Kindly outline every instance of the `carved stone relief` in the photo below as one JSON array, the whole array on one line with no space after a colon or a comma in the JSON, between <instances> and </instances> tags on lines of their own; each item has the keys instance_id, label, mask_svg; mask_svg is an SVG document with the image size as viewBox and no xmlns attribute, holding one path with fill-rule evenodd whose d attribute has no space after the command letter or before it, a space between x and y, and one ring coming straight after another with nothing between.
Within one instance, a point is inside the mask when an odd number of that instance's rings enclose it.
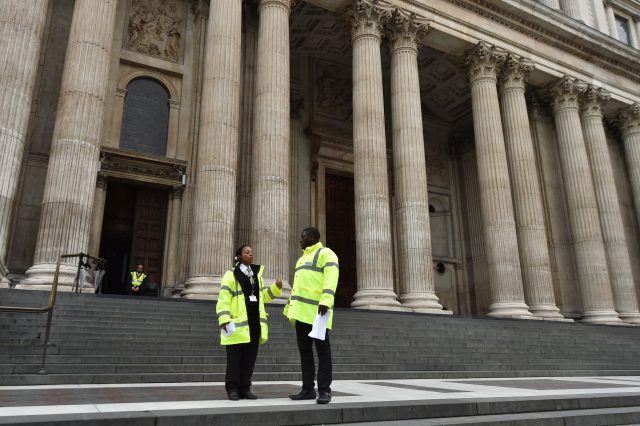
<instances>
[{"instance_id":1,"label":"carved stone relief","mask_svg":"<svg viewBox=\"0 0 640 426\"><path fill-rule=\"evenodd\" d=\"M429 185L447 188L449 187L448 164L448 149L445 144L433 143L427 143L426 146L427 168L427 181Z\"/></svg>"},{"instance_id":2,"label":"carved stone relief","mask_svg":"<svg viewBox=\"0 0 640 426\"><path fill-rule=\"evenodd\" d=\"M352 122L352 85L350 68L338 63L320 60L314 60L311 65L312 115L313 127L322 129L333 128L341 134L350 135Z\"/></svg>"},{"instance_id":3,"label":"carved stone relief","mask_svg":"<svg viewBox=\"0 0 640 426\"><path fill-rule=\"evenodd\" d=\"M126 22L127 29L125 49L134 51L151 56L155 56L175 62L181 62L183 50L183 35L185 31L186 3L182 0L131 0Z\"/></svg>"}]
</instances>

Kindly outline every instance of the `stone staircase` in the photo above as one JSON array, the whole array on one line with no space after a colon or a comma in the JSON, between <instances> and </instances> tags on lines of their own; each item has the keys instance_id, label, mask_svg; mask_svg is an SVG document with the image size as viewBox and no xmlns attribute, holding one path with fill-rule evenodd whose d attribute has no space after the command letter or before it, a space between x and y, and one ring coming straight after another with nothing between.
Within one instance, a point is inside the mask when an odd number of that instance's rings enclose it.
<instances>
[{"instance_id":1,"label":"stone staircase","mask_svg":"<svg viewBox=\"0 0 640 426\"><path fill-rule=\"evenodd\" d=\"M380 379L603 375L640 375L640 328L517 320L479 319L413 314L349 310L336 310L332 340L335 379ZM46 315L0 313L0 385L224 381L225 351L219 344L214 302L67 294L61 293L54 312L46 375L38 375ZM260 349L253 380L300 380L299 360L293 330L281 314L281 306L270 306L268 310L270 317L270 341ZM0 305L41 306L46 304L46 293L34 291L0 290Z\"/></svg>"}]
</instances>

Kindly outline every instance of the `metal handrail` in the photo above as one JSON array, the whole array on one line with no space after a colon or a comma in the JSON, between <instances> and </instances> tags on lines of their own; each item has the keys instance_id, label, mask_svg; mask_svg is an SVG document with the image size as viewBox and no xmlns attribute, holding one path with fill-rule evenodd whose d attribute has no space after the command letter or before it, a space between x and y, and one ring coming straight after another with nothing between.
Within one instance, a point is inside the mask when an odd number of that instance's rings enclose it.
<instances>
[{"instance_id":1,"label":"metal handrail","mask_svg":"<svg viewBox=\"0 0 640 426\"><path fill-rule=\"evenodd\" d=\"M82 253L75 254L65 254L58 257L56 264L56 268L53 281L49 295L49 302L47 306L42 308L32 307L4 306L0 306L0 312L33 313L48 313L43 349L41 365L38 374L47 374L45 366L46 357L52 320L52 316L56 301L59 273L61 261L68 258L80 257L78 271L76 275L76 281L74 284L74 289L78 288L80 284L78 283L79 277L79 271L83 264L84 259L97 261L99 263L105 264L107 260Z\"/></svg>"}]
</instances>

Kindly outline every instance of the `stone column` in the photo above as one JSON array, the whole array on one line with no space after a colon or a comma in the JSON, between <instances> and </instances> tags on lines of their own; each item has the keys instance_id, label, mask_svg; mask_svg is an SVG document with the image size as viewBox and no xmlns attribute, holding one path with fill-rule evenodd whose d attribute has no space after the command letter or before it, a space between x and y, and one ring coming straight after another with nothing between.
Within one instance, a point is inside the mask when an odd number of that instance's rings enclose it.
<instances>
[{"instance_id":1,"label":"stone column","mask_svg":"<svg viewBox=\"0 0 640 426\"><path fill-rule=\"evenodd\" d=\"M540 4L541 3L551 8L558 10L560 9L560 4L559 0L540 0Z\"/></svg>"},{"instance_id":2,"label":"stone column","mask_svg":"<svg viewBox=\"0 0 640 426\"><path fill-rule=\"evenodd\" d=\"M568 16L576 20L583 21L580 3L585 0L560 0L560 4L561 8L565 13Z\"/></svg>"},{"instance_id":3,"label":"stone column","mask_svg":"<svg viewBox=\"0 0 640 426\"><path fill-rule=\"evenodd\" d=\"M89 245L88 254L98 257L99 255L101 235L104 215L104 211L108 184L107 176L98 173L92 211L91 228L91 232L89 240Z\"/></svg>"},{"instance_id":4,"label":"stone column","mask_svg":"<svg viewBox=\"0 0 640 426\"><path fill-rule=\"evenodd\" d=\"M615 17L613 9L613 0L604 0L603 4L604 4L609 30L609 35L617 40L619 39Z\"/></svg>"},{"instance_id":5,"label":"stone column","mask_svg":"<svg viewBox=\"0 0 640 426\"><path fill-rule=\"evenodd\" d=\"M582 321L598 323L620 322L614 308L601 229L595 192L579 115L579 98L586 90L586 84L566 75L551 86L549 90L552 98L562 172L564 179L569 221L572 233L578 278L583 308Z\"/></svg>"},{"instance_id":6,"label":"stone column","mask_svg":"<svg viewBox=\"0 0 640 426\"><path fill-rule=\"evenodd\" d=\"M357 0L346 14L352 27L353 63L353 132L356 238L358 280L357 285L358 289L354 297L353 307L374 309L378 308L387 309L400 307L393 285L393 260L385 130L385 123L380 45L382 26L390 19L391 12L380 8L376 0ZM431 265L424 259L425 268L431 269Z\"/></svg>"},{"instance_id":7,"label":"stone column","mask_svg":"<svg viewBox=\"0 0 640 426\"><path fill-rule=\"evenodd\" d=\"M636 48L640 49L640 15L637 15L633 17L633 21L635 28L636 31L635 31L638 44L637 43Z\"/></svg>"},{"instance_id":8,"label":"stone column","mask_svg":"<svg viewBox=\"0 0 640 426\"><path fill-rule=\"evenodd\" d=\"M622 217L608 145L603 122L602 107L610 98L610 93L605 90L590 85L582 99L581 117L584 136L592 173L604 244L615 309L623 321L631 323L640 323L640 318L630 260Z\"/></svg>"},{"instance_id":9,"label":"stone column","mask_svg":"<svg viewBox=\"0 0 640 426\"><path fill-rule=\"evenodd\" d=\"M279 277L283 282L283 293L279 299L284 301L289 295L288 273L289 267L288 244L289 221L290 127L290 67L289 14L293 2L289 0L260 0L259 9L259 22L254 113L254 144L252 154L252 242L258 262L265 265L265 277L268 283Z\"/></svg>"},{"instance_id":10,"label":"stone column","mask_svg":"<svg viewBox=\"0 0 640 426\"><path fill-rule=\"evenodd\" d=\"M219 291L219 284L224 274L232 265L234 251L233 242L236 193L235 189L239 130L239 120L242 6L240 1L212 0L210 4L206 44L198 151L189 265L189 276L181 296L191 299L214 299Z\"/></svg>"},{"instance_id":11,"label":"stone column","mask_svg":"<svg viewBox=\"0 0 640 426\"><path fill-rule=\"evenodd\" d=\"M525 296L530 312L539 317L549 319L562 319L555 301L541 190L537 174L536 160L525 97L525 84L533 67L532 63L515 55L509 54L500 79L500 97L507 157L512 185L517 234L519 245Z\"/></svg>"},{"instance_id":12,"label":"stone column","mask_svg":"<svg viewBox=\"0 0 640 426\"><path fill-rule=\"evenodd\" d=\"M637 222L640 225L640 103L636 103L620 111L619 117L620 127L624 146L627 165L629 174L629 178Z\"/></svg>"},{"instance_id":13,"label":"stone column","mask_svg":"<svg viewBox=\"0 0 640 426\"><path fill-rule=\"evenodd\" d=\"M169 226L166 262L165 277L166 287L163 292L166 297L171 295L177 283L178 253L179 247L181 218L182 200L184 189L182 186L177 186L172 189L170 196L171 210L171 216L169 222Z\"/></svg>"},{"instance_id":14,"label":"stone column","mask_svg":"<svg viewBox=\"0 0 640 426\"><path fill-rule=\"evenodd\" d=\"M116 0L76 0L63 72L59 105L55 124L43 200L34 264L27 272L27 277L20 286L48 289L52 281L58 256L65 253L85 252L88 248L91 223L91 213L97 176L99 154L104 116L104 100L107 92L116 7ZM76 267L69 263L61 266L59 283L64 291L72 288Z\"/></svg>"},{"instance_id":15,"label":"stone column","mask_svg":"<svg viewBox=\"0 0 640 426\"><path fill-rule=\"evenodd\" d=\"M415 311L442 313L442 305L438 303L433 278L433 269L425 266L432 263L431 237L428 204L427 179L418 69L418 53L417 42L428 32L428 24L396 8L389 25L390 37L392 41L391 58L391 97L392 109L395 189L398 238L398 259L400 298L402 305Z\"/></svg>"},{"instance_id":16,"label":"stone column","mask_svg":"<svg viewBox=\"0 0 640 426\"><path fill-rule=\"evenodd\" d=\"M0 157L0 266L5 264L7 260L7 249L10 232L14 198L17 190L32 99L40 54L41 40L46 19L48 0L23 1L19 0L3 0L0 5L0 68L2 77L0 81ZM0 267L0 287L7 287L9 282L6 278L6 268Z\"/></svg>"},{"instance_id":17,"label":"stone column","mask_svg":"<svg viewBox=\"0 0 640 426\"><path fill-rule=\"evenodd\" d=\"M497 75L506 58L506 53L480 41L477 46L468 53L467 62L470 68L470 79L478 174L486 255L488 264L492 303L488 315L496 317L512 317L533 318L525 303L511 190L497 90Z\"/></svg>"}]
</instances>

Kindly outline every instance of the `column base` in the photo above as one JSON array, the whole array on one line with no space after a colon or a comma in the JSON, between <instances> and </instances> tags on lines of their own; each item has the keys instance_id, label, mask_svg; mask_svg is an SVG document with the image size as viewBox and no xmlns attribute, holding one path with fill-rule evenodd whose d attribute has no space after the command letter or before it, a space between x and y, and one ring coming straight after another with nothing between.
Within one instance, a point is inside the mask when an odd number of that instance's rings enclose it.
<instances>
[{"instance_id":1,"label":"column base","mask_svg":"<svg viewBox=\"0 0 640 426\"><path fill-rule=\"evenodd\" d=\"M637 313L619 313L619 318L624 322L630 324L640 324L640 313L635 312Z\"/></svg>"},{"instance_id":2,"label":"column base","mask_svg":"<svg viewBox=\"0 0 640 426\"><path fill-rule=\"evenodd\" d=\"M0 289L7 289L11 287L11 282L8 278L4 276L0 276Z\"/></svg>"},{"instance_id":3,"label":"column base","mask_svg":"<svg viewBox=\"0 0 640 426\"><path fill-rule=\"evenodd\" d=\"M539 318L531 314L527 305L523 303L513 302L499 302L490 304L488 316L496 318L528 319L534 320Z\"/></svg>"},{"instance_id":4,"label":"column base","mask_svg":"<svg viewBox=\"0 0 640 426\"><path fill-rule=\"evenodd\" d=\"M184 290L180 291L180 297L187 299L206 300L217 300L218 293L219 293L222 276L207 276L203 277L190 277L185 284Z\"/></svg>"},{"instance_id":5,"label":"column base","mask_svg":"<svg viewBox=\"0 0 640 426\"><path fill-rule=\"evenodd\" d=\"M613 310L593 310L584 312L581 319L581 322L596 324L625 325L619 318L617 313Z\"/></svg>"},{"instance_id":6,"label":"column base","mask_svg":"<svg viewBox=\"0 0 640 426\"><path fill-rule=\"evenodd\" d=\"M351 303L351 307L355 308L368 309L399 310L409 311L410 309L402 307L394 291L383 289L367 289L357 291L354 297L355 300Z\"/></svg>"},{"instance_id":7,"label":"column base","mask_svg":"<svg viewBox=\"0 0 640 426\"><path fill-rule=\"evenodd\" d=\"M408 308L415 312L452 315L452 312L444 309L440 303L438 298L434 293L424 292L416 292L412 293L400 294L399 300L404 308Z\"/></svg>"},{"instance_id":8,"label":"column base","mask_svg":"<svg viewBox=\"0 0 640 426\"><path fill-rule=\"evenodd\" d=\"M16 289L24 289L50 291L54 278L56 267L56 263L42 263L34 265L26 271L26 277L15 286ZM58 291L64 291L69 292L73 290L74 283L77 271L77 265L61 264L60 266L58 280ZM94 293L93 285L87 279L90 277L85 273L85 280L79 284L81 292L86 293Z\"/></svg>"},{"instance_id":9,"label":"column base","mask_svg":"<svg viewBox=\"0 0 640 426\"><path fill-rule=\"evenodd\" d=\"M552 320L563 321L565 318L560 314L560 310L553 304L542 304L538 305L530 305L529 310L533 315L541 319L546 320Z\"/></svg>"}]
</instances>

